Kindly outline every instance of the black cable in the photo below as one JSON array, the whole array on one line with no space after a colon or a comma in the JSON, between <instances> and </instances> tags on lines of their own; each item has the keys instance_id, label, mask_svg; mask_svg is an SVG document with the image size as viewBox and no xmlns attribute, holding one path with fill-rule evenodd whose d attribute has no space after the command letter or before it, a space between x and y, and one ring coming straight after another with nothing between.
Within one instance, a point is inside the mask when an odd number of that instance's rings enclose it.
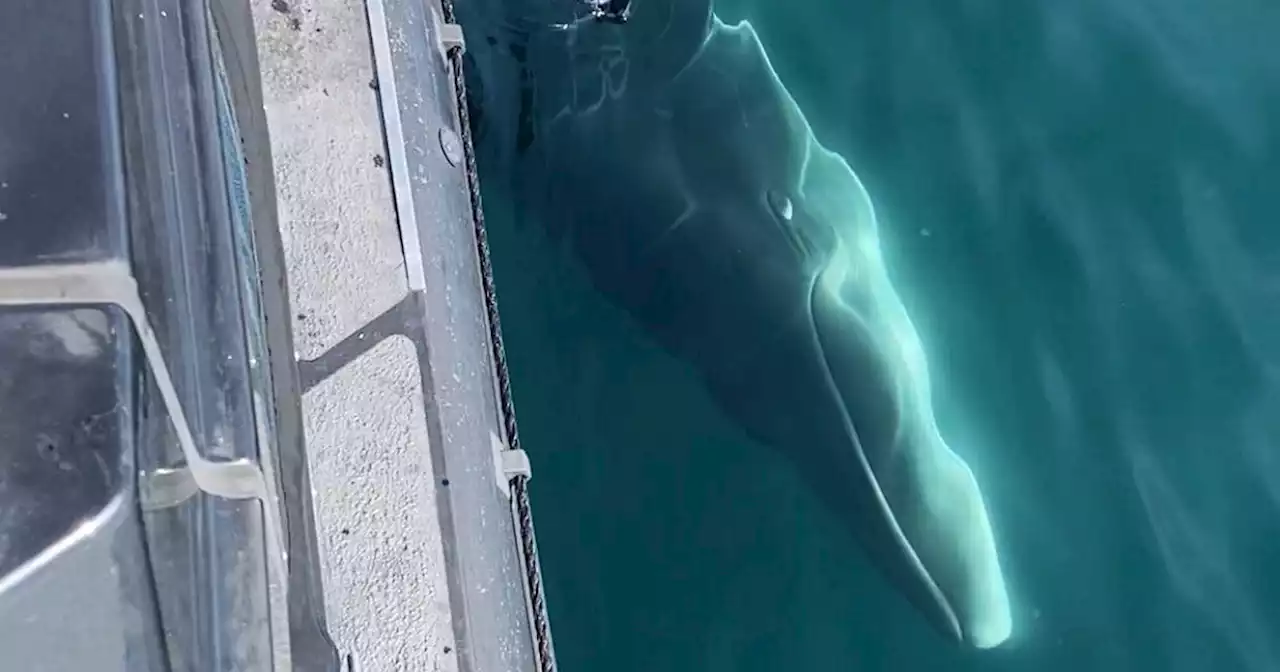
<instances>
[{"instance_id":1,"label":"black cable","mask_svg":"<svg viewBox=\"0 0 1280 672\"><path fill-rule=\"evenodd\" d=\"M461 48L454 46L447 51L451 67L465 160L465 169L468 185L491 342L499 395L499 402L508 449L519 450L520 444L496 298L474 150L470 127ZM516 476L511 484L525 569L525 578L532 611L534 636L537 647L539 672L556 672L557 668L551 637L528 491L527 476ZM455 16L451 0L441 0L445 23L455 23Z\"/></svg>"}]
</instances>

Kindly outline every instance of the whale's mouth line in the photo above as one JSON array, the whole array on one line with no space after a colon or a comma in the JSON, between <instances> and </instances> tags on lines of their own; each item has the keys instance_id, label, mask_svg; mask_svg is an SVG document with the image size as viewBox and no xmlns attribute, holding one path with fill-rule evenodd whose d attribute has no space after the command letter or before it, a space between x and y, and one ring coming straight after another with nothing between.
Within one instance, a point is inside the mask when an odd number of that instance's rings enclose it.
<instances>
[{"instance_id":1,"label":"whale's mouth line","mask_svg":"<svg viewBox=\"0 0 1280 672\"><path fill-rule=\"evenodd\" d=\"M910 564L918 579L922 581L927 592L941 612L955 637L962 642L965 638L964 631L951 604L926 568L903 531L893 512L867 459L844 399L833 376L814 314L815 294L822 286L820 280L823 273L817 273L811 282L808 294L809 321L814 347L819 358L823 383L829 392L839 401L837 405L841 422L855 452L858 465L865 477L898 544L899 550Z\"/></svg>"}]
</instances>

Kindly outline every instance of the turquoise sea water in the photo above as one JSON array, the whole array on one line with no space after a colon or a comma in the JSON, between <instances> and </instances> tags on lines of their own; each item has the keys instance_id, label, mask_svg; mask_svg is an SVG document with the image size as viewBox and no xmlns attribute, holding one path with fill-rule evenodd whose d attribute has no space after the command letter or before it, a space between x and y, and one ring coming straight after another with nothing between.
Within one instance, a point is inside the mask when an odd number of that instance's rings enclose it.
<instances>
[{"instance_id":1,"label":"turquoise sea water","mask_svg":"<svg viewBox=\"0 0 1280 672\"><path fill-rule=\"evenodd\" d=\"M981 481L1013 602L1014 637L994 651L970 651L944 641L889 587L839 520L817 500L785 456L757 444L716 407L686 364L665 354L629 316L600 296L567 246L547 235L549 214L528 212L507 185L553 189L556 176L531 174L511 157L539 144L537 126L521 119L521 93L539 85L506 66L524 57L520 44L573 2L458 4L468 36L486 214L522 438L533 459L535 512L558 658L565 672L828 670L1280 671L1280 117L1280 5L1264 1L1084 0L1078 3L716 0L724 21L750 20L778 73L824 144L844 156L866 185L877 209L885 261L925 345L941 429Z\"/></svg>"}]
</instances>

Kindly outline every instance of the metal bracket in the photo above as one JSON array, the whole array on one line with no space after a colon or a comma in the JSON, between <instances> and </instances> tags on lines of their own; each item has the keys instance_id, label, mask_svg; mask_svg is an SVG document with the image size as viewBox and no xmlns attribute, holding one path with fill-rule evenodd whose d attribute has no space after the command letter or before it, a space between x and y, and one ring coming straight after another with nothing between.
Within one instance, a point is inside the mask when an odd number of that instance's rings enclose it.
<instances>
[{"instance_id":1,"label":"metal bracket","mask_svg":"<svg viewBox=\"0 0 1280 672\"><path fill-rule=\"evenodd\" d=\"M531 478L531 464L526 452L522 449L510 450L496 432L490 432L496 483L505 496L510 498L510 481L521 476L527 480Z\"/></svg>"},{"instance_id":2,"label":"metal bracket","mask_svg":"<svg viewBox=\"0 0 1280 672\"><path fill-rule=\"evenodd\" d=\"M142 474L140 488L141 504L144 511L156 511L180 506L194 496L200 489L189 469L183 466L174 468L162 468Z\"/></svg>"},{"instance_id":3,"label":"metal bracket","mask_svg":"<svg viewBox=\"0 0 1280 672\"><path fill-rule=\"evenodd\" d=\"M504 475L508 481L521 476L527 480L531 479L531 464L526 452L520 448L515 450L506 450L501 453L502 469Z\"/></svg>"},{"instance_id":4,"label":"metal bracket","mask_svg":"<svg viewBox=\"0 0 1280 672\"><path fill-rule=\"evenodd\" d=\"M437 48L446 66L449 62L449 52L454 49L458 49L460 53L465 52L465 39L461 25L446 22L438 10L434 6L431 8Z\"/></svg>"},{"instance_id":5,"label":"metal bracket","mask_svg":"<svg viewBox=\"0 0 1280 672\"><path fill-rule=\"evenodd\" d=\"M274 550L267 553L280 593L286 597L288 581L287 552L279 510L272 498L267 479L257 463L247 459L213 461L205 458L198 448L159 344L146 313L136 281L127 262L113 260L73 264L53 264L0 269L0 306L115 305L122 309L131 322L180 445L186 465L179 468L157 470L144 479L142 496L145 506L153 509L176 505L193 495L196 489L210 495L232 500L255 499L261 501L268 545Z\"/></svg>"}]
</instances>

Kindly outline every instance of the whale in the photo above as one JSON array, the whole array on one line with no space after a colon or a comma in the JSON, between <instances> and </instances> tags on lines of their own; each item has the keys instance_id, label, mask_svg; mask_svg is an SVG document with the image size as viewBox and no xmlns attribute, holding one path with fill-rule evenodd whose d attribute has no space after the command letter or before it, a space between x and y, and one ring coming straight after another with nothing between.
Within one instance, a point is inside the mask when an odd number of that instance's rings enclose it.
<instances>
[{"instance_id":1,"label":"whale","mask_svg":"<svg viewBox=\"0 0 1280 672\"><path fill-rule=\"evenodd\" d=\"M471 54L474 88L483 88L481 171L487 162L511 161L517 177L502 188L554 238L566 240L600 294L629 314L652 340L691 368L716 404L751 438L785 455L817 496L854 536L873 565L938 633L961 645L987 650L1008 640L1013 629L1009 596L988 511L976 477L967 462L944 440L934 415L929 369L920 336L895 288L881 250L876 214L869 193L844 157L824 147L777 73L750 22L722 22L707 0L634 0L629 23L617 25L565 18L527 31L501 63Z\"/></svg>"}]
</instances>

